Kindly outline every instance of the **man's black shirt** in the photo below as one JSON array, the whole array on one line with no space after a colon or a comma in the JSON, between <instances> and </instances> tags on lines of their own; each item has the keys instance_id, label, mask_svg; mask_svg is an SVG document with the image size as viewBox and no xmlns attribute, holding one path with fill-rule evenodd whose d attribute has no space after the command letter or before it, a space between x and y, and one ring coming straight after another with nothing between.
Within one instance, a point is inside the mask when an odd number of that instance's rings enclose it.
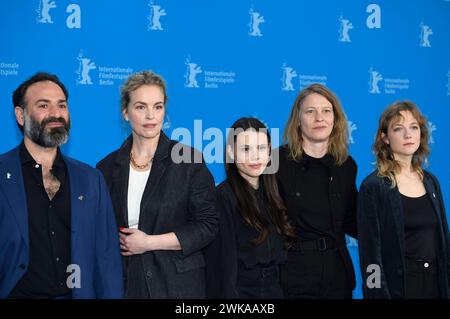
<instances>
[{"instance_id":1,"label":"man's black shirt","mask_svg":"<svg viewBox=\"0 0 450 319\"><path fill-rule=\"evenodd\" d=\"M27 271L10 294L8 298L51 298L68 294L71 292L66 282L68 276L67 267L71 262L71 206L69 178L66 165L59 149L50 173L57 178L60 183L60 187L54 197L50 200L44 187L42 171L42 166L33 159L23 142L20 147L20 155L24 186L27 200L29 247L29 263Z\"/></svg>"}]
</instances>

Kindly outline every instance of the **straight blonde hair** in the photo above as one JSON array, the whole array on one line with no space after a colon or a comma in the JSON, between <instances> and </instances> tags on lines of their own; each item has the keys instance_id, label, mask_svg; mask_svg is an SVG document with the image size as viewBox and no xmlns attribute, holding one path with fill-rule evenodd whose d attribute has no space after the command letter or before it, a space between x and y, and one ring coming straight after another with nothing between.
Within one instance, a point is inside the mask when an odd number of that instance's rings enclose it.
<instances>
[{"instance_id":1,"label":"straight blonde hair","mask_svg":"<svg viewBox=\"0 0 450 319\"><path fill-rule=\"evenodd\" d=\"M306 97L312 94L318 94L324 97L332 104L334 115L334 122L332 131L328 143L328 152L333 158L337 166L341 165L348 159L348 126L346 117L342 107L336 95L329 89L323 85L315 83L309 86L301 91L297 97L292 107L291 111L283 136L283 142L288 144L290 157L295 160L299 160L303 155L303 138L300 123L300 109L302 104Z\"/></svg>"}]
</instances>

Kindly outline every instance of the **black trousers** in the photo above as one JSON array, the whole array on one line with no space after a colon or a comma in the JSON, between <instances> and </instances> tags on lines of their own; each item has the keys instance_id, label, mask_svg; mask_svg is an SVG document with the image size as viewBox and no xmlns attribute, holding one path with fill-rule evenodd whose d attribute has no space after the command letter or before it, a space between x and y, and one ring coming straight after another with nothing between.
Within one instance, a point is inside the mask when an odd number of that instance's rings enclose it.
<instances>
[{"instance_id":1,"label":"black trousers","mask_svg":"<svg viewBox=\"0 0 450 319\"><path fill-rule=\"evenodd\" d=\"M343 262L336 247L321 251L317 250L309 251L289 250L287 262L281 269L281 274L282 286L285 298L292 299L352 299L352 287L348 286L349 279Z\"/></svg>"},{"instance_id":2,"label":"black trousers","mask_svg":"<svg viewBox=\"0 0 450 319\"><path fill-rule=\"evenodd\" d=\"M238 267L237 286L238 297L244 299L279 299L283 298L283 292L281 288L279 265L267 267L257 267L249 269Z\"/></svg>"},{"instance_id":3,"label":"black trousers","mask_svg":"<svg viewBox=\"0 0 450 319\"><path fill-rule=\"evenodd\" d=\"M437 299L441 298L440 296L437 267L436 263L432 261L416 260L405 258L405 299Z\"/></svg>"}]
</instances>

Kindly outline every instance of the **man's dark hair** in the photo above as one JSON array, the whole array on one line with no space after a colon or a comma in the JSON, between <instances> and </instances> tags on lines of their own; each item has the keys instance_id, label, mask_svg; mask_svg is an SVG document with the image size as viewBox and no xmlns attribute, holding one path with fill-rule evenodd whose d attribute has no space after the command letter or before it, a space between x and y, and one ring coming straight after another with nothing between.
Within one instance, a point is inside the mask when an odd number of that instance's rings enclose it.
<instances>
[{"instance_id":1,"label":"man's dark hair","mask_svg":"<svg viewBox=\"0 0 450 319\"><path fill-rule=\"evenodd\" d=\"M67 101L69 97L68 92L66 88L56 75L45 72L38 72L22 83L19 86L13 93L12 97L13 107L19 106L24 110L26 106L25 95L28 89L32 84L43 81L49 81L53 82L59 86L62 89ZM20 130L23 131L23 127L18 124Z\"/></svg>"},{"instance_id":2,"label":"man's dark hair","mask_svg":"<svg viewBox=\"0 0 450 319\"><path fill-rule=\"evenodd\" d=\"M28 88L33 84L38 82L45 81L49 81L53 82L59 86L62 90L67 100L68 100L68 92L66 88L56 75L44 72L38 72L24 82L20 84L18 88L13 92L12 98L14 107L19 106L24 109L27 103L24 101L24 97Z\"/></svg>"}]
</instances>

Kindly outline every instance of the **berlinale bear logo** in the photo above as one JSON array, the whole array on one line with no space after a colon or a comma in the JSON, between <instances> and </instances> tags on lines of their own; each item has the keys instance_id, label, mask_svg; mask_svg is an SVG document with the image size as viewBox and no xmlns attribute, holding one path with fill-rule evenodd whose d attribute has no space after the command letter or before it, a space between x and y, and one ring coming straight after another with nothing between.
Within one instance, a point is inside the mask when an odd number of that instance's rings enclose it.
<instances>
[{"instance_id":1,"label":"berlinale bear logo","mask_svg":"<svg viewBox=\"0 0 450 319\"><path fill-rule=\"evenodd\" d=\"M252 7L249 12L250 16L250 20L249 27L250 27L249 34L251 36L257 37L261 37L263 36L259 27L261 23L265 22L264 18L260 13L255 11L254 11Z\"/></svg>"},{"instance_id":2,"label":"berlinale bear logo","mask_svg":"<svg viewBox=\"0 0 450 319\"><path fill-rule=\"evenodd\" d=\"M342 16L340 16L339 21L340 21L339 36L339 41L342 42L351 42L351 40L348 31L354 28L353 25L350 20L346 19Z\"/></svg>"},{"instance_id":3,"label":"berlinale bear logo","mask_svg":"<svg viewBox=\"0 0 450 319\"><path fill-rule=\"evenodd\" d=\"M293 78L297 77L298 75L295 70L295 69L291 67L286 65L286 63L284 63L282 67L283 72L282 81L282 90L285 91L294 91L295 89L292 82Z\"/></svg>"},{"instance_id":4,"label":"berlinale bear logo","mask_svg":"<svg viewBox=\"0 0 450 319\"><path fill-rule=\"evenodd\" d=\"M378 84L379 81L383 80L383 79L382 75L371 67L369 70L369 78L370 76L369 83L369 92L372 94L381 94Z\"/></svg>"},{"instance_id":5,"label":"berlinale bear logo","mask_svg":"<svg viewBox=\"0 0 450 319\"><path fill-rule=\"evenodd\" d=\"M433 33L432 29L428 26L422 23L420 25L420 37L419 35L420 41L420 46L423 47L431 47L430 41L429 40L429 36L433 34Z\"/></svg>"},{"instance_id":6,"label":"berlinale bear logo","mask_svg":"<svg viewBox=\"0 0 450 319\"><path fill-rule=\"evenodd\" d=\"M148 27L149 30L155 30L162 31L163 29L160 20L161 17L167 15L166 11L159 5L155 4L152 0L149 4L149 5L151 12L149 17L148 18L150 22L150 23Z\"/></svg>"},{"instance_id":7,"label":"berlinale bear logo","mask_svg":"<svg viewBox=\"0 0 450 319\"><path fill-rule=\"evenodd\" d=\"M192 88L199 88L199 86L196 78L198 74L202 73L202 70L200 66L195 63L191 62L190 58L187 58L185 62L185 63L187 67L185 78L186 78L185 87Z\"/></svg>"},{"instance_id":8,"label":"berlinale bear logo","mask_svg":"<svg viewBox=\"0 0 450 319\"><path fill-rule=\"evenodd\" d=\"M79 67L76 73L78 74L78 78L77 83L87 85L85 84L92 85L93 83L89 74L90 70L96 69L96 67L95 63L91 61L91 59L84 57L82 52L81 50L77 58L79 62Z\"/></svg>"}]
</instances>

